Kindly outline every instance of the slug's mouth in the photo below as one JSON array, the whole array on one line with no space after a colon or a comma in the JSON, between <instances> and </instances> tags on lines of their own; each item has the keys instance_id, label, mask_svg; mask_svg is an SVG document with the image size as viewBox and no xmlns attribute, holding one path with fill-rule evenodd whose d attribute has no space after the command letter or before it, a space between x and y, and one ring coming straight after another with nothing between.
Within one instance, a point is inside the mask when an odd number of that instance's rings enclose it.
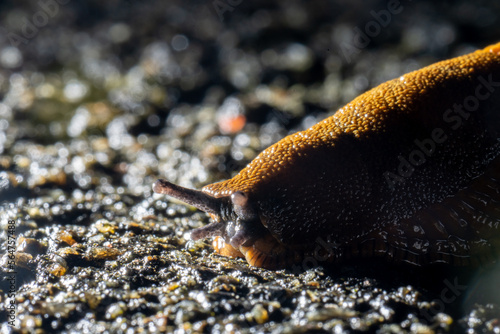
<instances>
[{"instance_id":1,"label":"slug's mouth","mask_svg":"<svg viewBox=\"0 0 500 334\"><path fill-rule=\"evenodd\" d=\"M225 246L220 246L215 249L219 249L225 247L232 247L235 251L242 247L247 247L254 243L256 240L260 239L264 231L257 231L251 228L243 226L240 222L226 221L217 221L205 226L191 231L191 239L195 241L211 237L216 237L219 243L224 242ZM213 217L212 217L214 219L218 219Z\"/></svg>"},{"instance_id":2,"label":"slug's mouth","mask_svg":"<svg viewBox=\"0 0 500 334\"><path fill-rule=\"evenodd\" d=\"M214 222L200 228L191 231L191 240L197 240L214 237L213 246L216 252L224 256L245 258L250 265L270 269L283 268L297 261L298 254L281 244L264 226L257 210L249 199L248 195L240 191L236 191L227 197L216 198L199 191L181 187L164 180L160 179L153 184L153 192L169 195L210 214Z\"/></svg>"}]
</instances>

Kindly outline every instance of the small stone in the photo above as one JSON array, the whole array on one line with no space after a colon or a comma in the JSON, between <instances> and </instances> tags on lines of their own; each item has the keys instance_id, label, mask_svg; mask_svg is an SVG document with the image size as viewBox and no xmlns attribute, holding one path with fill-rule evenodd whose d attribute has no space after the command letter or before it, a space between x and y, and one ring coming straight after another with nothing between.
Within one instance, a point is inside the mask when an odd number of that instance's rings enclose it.
<instances>
[{"instance_id":1,"label":"small stone","mask_svg":"<svg viewBox=\"0 0 500 334\"><path fill-rule=\"evenodd\" d=\"M269 319L269 315L267 309L264 308L262 304L257 304L252 308L251 313L253 320L259 324L263 324L267 322Z\"/></svg>"},{"instance_id":2,"label":"small stone","mask_svg":"<svg viewBox=\"0 0 500 334\"><path fill-rule=\"evenodd\" d=\"M108 233L110 234L114 234L116 226L108 221L104 219L99 219L94 225L98 231L104 234Z\"/></svg>"},{"instance_id":3,"label":"small stone","mask_svg":"<svg viewBox=\"0 0 500 334\"><path fill-rule=\"evenodd\" d=\"M73 238L74 232L66 230L62 230L64 231L60 231L57 235L57 238L61 241L71 246L77 243L77 241Z\"/></svg>"},{"instance_id":4,"label":"small stone","mask_svg":"<svg viewBox=\"0 0 500 334\"><path fill-rule=\"evenodd\" d=\"M115 260L121 253L118 249L105 247L95 247L90 249L87 253L86 258L90 261L111 260Z\"/></svg>"},{"instance_id":5,"label":"small stone","mask_svg":"<svg viewBox=\"0 0 500 334\"><path fill-rule=\"evenodd\" d=\"M68 268L62 264L60 263L52 263L47 267L47 271L51 274L57 277L60 277L66 274ZM62 261L66 262L63 260L62 260Z\"/></svg>"},{"instance_id":6,"label":"small stone","mask_svg":"<svg viewBox=\"0 0 500 334\"><path fill-rule=\"evenodd\" d=\"M20 236L17 241L18 246L17 247L17 251L20 252L28 253L35 256L40 254L44 254L47 250L47 245L45 245L39 241L35 239L31 238L27 238Z\"/></svg>"}]
</instances>

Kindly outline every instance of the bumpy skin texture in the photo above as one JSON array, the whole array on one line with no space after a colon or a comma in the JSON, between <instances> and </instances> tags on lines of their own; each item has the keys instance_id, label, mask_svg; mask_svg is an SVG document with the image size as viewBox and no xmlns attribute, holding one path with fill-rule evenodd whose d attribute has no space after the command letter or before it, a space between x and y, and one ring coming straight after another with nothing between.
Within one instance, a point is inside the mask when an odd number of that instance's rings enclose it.
<instances>
[{"instance_id":1,"label":"bumpy skin texture","mask_svg":"<svg viewBox=\"0 0 500 334\"><path fill-rule=\"evenodd\" d=\"M387 82L361 95L326 119L307 130L288 136L260 153L251 163L232 179L203 187L202 192L214 198L219 198L226 213L222 215L211 214L216 221L245 219L231 212L230 194L242 192L248 199L247 222L237 227L246 237L243 242L229 242L233 233L221 233L215 244L220 253L233 256L242 253L252 265L278 269L309 256L339 262L352 258L382 256L393 262L406 262L419 265L440 262L458 265L476 264L497 259L500 241L500 43L466 55L437 63Z\"/></svg>"}]
</instances>

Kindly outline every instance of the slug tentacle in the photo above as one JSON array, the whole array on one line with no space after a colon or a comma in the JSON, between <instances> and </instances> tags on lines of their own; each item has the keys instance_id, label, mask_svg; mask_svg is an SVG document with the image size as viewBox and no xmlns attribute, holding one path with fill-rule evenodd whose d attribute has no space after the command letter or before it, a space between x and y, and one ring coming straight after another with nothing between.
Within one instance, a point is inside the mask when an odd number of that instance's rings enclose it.
<instances>
[{"instance_id":1,"label":"slug tentacle","mask_svg":"<svg viewBox=\"0 0 500 334\"><path fill-rule=\"evenodd\" d=\"M201 239L218 236L222 235L226 224L223 222L214 222L204 226L191 231L190 236L191 239L196 241Z\"/></svg>"},{"instance_id":2,"label":"slug tentacle","mask_svg":"<svg viewBox=\"0 0 500 334\"><path fill-rule=\"evenodd\" d=\"M169 182L163 179L158 179L153 185L153 190L155 193L164 194L171 196L188 204L193 206L202 211L212 214L217 215L220 213L221 205L221 201L218 199L210 196L200 191L195 190L182 187Z\"/></svg>"}]
</instances>

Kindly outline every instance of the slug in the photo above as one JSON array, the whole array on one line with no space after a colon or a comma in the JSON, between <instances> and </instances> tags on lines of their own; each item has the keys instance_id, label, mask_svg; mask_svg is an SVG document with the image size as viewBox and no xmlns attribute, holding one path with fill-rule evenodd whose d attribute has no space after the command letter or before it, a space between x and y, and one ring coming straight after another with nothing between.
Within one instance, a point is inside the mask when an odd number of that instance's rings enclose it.
<instances>
[{"instance_id":1,"label":"slug","mask_svg":"<svg viewBox=\"0 0 500 334\"><path fill-rule=\"evenodd\" d=\"M215 237L213 244L216 252L225 256L244 257L250 265L270 269L278 269L299 264L304 261L338 263L359 259L381 258L396 264L407 263L418 266L441 263L457 266L474 266L498 260L500 248L500 42L466 55L436 63L384 83L364 93L329 117L308 129L288 136L262 152L232 179L204 186L201 191L183 188L160 178L153 186L154 192L174 197L210 214L213 222L190 233L193 240Z\"/></svg>"}]
</instances>

